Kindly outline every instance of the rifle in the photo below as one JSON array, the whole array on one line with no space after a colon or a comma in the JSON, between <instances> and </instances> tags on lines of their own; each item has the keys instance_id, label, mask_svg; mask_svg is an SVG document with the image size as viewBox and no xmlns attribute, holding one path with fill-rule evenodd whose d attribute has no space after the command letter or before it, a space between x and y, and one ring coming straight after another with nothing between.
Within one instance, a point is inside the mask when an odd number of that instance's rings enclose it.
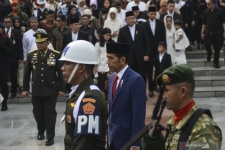
<instances>
[{"instance_id":1,"label":"rifle","mask_svg":"<svg viewBox=\"0 0 225 150\"><path fill-rule=\"evenodd\" d=\"M130 149L131 146L149 132L148 137L149 135L150 139L155 140L159 139L161 136L162 138L161 131L167 129L161 125L160 122L164 108L165 108L167 100L162 98L165 90L165 84L161 85L160 85L160 93L158 99L154 108L152 117L150 118L152 119L151 122L144 127L128 142L121 148L121 150L125 150ZM162 147L162 145L162 144L158 146ZM164 148L166 146L164 145L163 145ZM162 148L161 150L163 150Z\"/></svg>"}]
</instances>

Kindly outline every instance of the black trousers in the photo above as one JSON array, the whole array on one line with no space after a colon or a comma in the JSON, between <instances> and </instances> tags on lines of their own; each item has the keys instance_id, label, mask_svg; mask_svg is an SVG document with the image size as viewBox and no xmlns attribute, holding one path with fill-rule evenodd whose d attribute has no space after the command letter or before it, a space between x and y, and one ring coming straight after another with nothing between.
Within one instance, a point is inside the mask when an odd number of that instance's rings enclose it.
<instances>
[{"instance_id":1,"label":"black trousers","mask_svg":"<svg viewBox=\"0 0 225 150\"><path fill-rule=\"evenodd\" d=\"M219 31L215 32L211 32L207 30L206 29L204 40L204 44L207 51L208 58L210 55L211 57L212 52L211 47L212 44L214 47L214 64L218 64L217 65L219 64L220 48L222 45L221 46L222 42L221 43L222 39L222 33L224 33L220 31L218 32Z\"/></svg>"},{"instance_id":2,"label":"black trousers","mask_svg":"<svg viewBox=\"0 0 225 150\"><path fill-rule=\"evenodd\" d=\"M105 95L105 100L108 101L108 76L106 76L110 73L106 72L98 72L98 84L97 85L101 91L103 91Z\"/></svg>"},{"instance_id":3,"label":"black trousers","mask_svg":"<svg viewBox=\"0 0 225 150\"><path fill-rule=\"evenodd\" d=\"M186 30L184 30L186 35L190 42L194 42L194 37L193 32L194 34L194 29L191 25L191 23L189 23L187 28L184 29Z\"/></svg>"},{"instance_id":4,"label":"black trousers","mask_svg":"<svg viewBox=\"0 0 225 150\"><path fill-rule=\"evenodd\" d=\"M134 64L129 64L129 67L134 71L141 75L145 82L146 84L146 78L147 68L146 64L140 65L138 64L136 60L132 63Z\"/></svg>"},{"instance_id":5,"label":"black trousers","mask_svg":"<svg viewBox=\"0 0 225 150\"><path fill-rule=\"evenodd\" d=\"M7 105L8 95L9 94L8 89L7 80L8 82L8 70L0 70L0 87L1 93L4 98L4 102L3 100L2 105Z\"/></svg>"},{"instance_id":6,"label":"black trousers","mask_svg":"<svg viewBox=\"0 0 225 150\"><path fill-rule=\"evenodd\" d=\"M33 113L35 119L37 123L38 134L44 133L46 129L46 135L48 139L56 137L55 136L55 128L57 112L56 113L55 106L56 108L57 94L56 96L46 97L32 97Z\"/></svg>"},{"instance_id":7,"label":"black trousers","mask_svg":"<svg viewBox=\"0 0 225 150\"><path fill-rule=\"evenodd\" d=\"M17 90L17 77L18 63L11 63L10 66L9 74L11 82L11 92L12 94L16 94Z\"/></svg>"}]
</instances>

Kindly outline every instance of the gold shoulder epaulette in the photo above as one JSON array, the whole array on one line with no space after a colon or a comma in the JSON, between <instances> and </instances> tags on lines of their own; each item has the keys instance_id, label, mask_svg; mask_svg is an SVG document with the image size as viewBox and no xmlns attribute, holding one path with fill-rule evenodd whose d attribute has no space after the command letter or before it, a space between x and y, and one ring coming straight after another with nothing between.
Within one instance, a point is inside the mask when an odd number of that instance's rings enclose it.
<instances>
[{"instance_id":1,"label":"gold shoulder epaulette","mask_svg":"<svg viewBox=\"0 0 225 150\"><path fill-rule=\"evenodd\" d=\"M38 50L32 50L27 53L31 53L36 51Z\"/></svg>"},{"instance_id":2,"label":"gold shoulder epaulette","mask_svg":"<svg viewBox=\"0 0 225 150\"><path fill-rule=\"evenodd\" d=\"M52 50L52 51L60 54L60 52L56 50Z\"/></svg>"}]
</instances>

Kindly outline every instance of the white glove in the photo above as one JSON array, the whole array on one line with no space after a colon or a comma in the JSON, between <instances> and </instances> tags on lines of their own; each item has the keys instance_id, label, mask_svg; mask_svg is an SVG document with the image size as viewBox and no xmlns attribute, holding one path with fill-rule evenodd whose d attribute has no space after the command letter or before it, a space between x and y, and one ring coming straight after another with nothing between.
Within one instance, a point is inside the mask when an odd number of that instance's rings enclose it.
<instances>
[{"instance_id":1,"label":"white glove","mask_svg":"<svg viewBox=\"0 0 225 150\"><path fill-rule=\"evenodd\" d=\"M0 95L0 105L2 103L4 99L1 93Z\"/></svg>"},{"instance_id":2,"label":"white glove","mask_svg":"<svg viewBox=\"0 0 225 150\"><path fill-rule=\"evenodd\" d=\"M60 123L63 123L65 120L65 116L66 118L65 114L64 114L61 119Z\"/></svg>"}]
</instances>

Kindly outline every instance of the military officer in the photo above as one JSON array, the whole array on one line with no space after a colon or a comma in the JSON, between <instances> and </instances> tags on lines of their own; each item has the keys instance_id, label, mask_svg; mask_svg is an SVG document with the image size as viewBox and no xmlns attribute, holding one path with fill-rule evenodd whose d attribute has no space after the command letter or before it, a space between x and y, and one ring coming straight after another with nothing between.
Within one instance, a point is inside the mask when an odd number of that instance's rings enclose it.
<instances>
[{"instance_id":1,"label":"military officer","mask_svg":"<svg viewBox=\"0 0 225 150\"><path fill-rule=\"evenodd\" d=\"M94 65L98 63L97 53L94 46L89 42L82 40L78 40L72 42L67 45L63 51L61 56L60 61L65 61L62 69L64 80L72 85L71 92L69 95L69 100L67 101L65 115L65 124L66 132L64 140L65 150L105 150L106 138L106 133L108 113L106 102L99 88L93 84L92 80L91 75L93 71Z\"/></svg>"},{"instance_id":2,"label":"military officer","mask_svg":"<svg viewBox=\"0 0 225 150\"><path fill-rule=\"evenodd\" d=\"M176 65L178 66L173 66L167 69L155 79L158 85L165 84L165 88L164 97L167 98L167 104L166 106L168 110L172 110L174 113L167 123L169 124L170 130L168 133L168 138L166 139L165 148L166 150L191 149L202 149L206 148L212 150L220 150L221 146L222 138L222 134L220 129L217 125L209 115L208 113L199 113L201 109L200 110L193 100L193 96L195 85L194 74L192 69L185 65ZM144 150L146 150L155 147L160 144L155 140L151 140L150 136L146 136L142 139L142 143Z\"/></svg>"},{"instance_id":3,"label":"military officer","mask_svg":"<svg viewBox=\"0 0 225 150\"><path fill-rule=\"evenodd\" d=\"M47 47L49 43L48 40L48 35L44 33L37 33L33 35L36 37L36 42L38 50L29 51L25 65L24 73L23 86L23 90L22 94L25 98L29 96L29 82L31 71L32 73L32 99L33 111L34 117L37 123L38 135L38 140L42 140L45 138L44 133L46 129L46 134L47 138L46 145L47 146L54 144L55 129L56 118L57 114L55 109L57 98L57 94L62 97L64 94L64 87L65 85L61 71L62 63L57 60L60 58L60 52L53 50L48 49Z\"/></svg>"}]
</instances>

